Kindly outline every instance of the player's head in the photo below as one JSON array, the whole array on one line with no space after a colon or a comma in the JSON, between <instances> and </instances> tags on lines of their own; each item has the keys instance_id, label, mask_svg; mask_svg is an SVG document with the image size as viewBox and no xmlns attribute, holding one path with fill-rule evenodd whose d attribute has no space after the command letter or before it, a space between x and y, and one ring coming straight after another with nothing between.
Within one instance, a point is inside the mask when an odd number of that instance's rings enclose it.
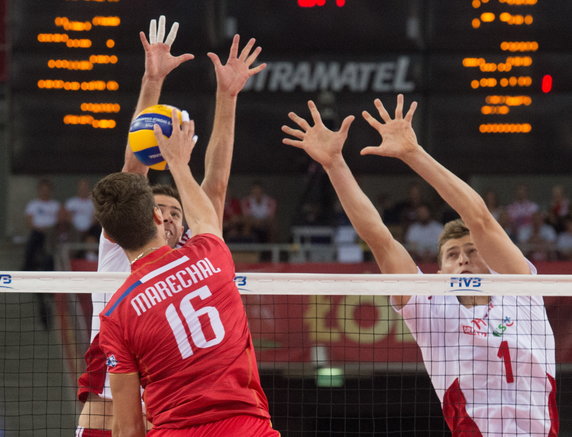
<instances>
[{"instance_id":1,"label":"player's head","mask_svg":"<svg viewBox=\"0 0 572 437\"><path fill-rule=\"evenodd\" d=\"M447 223L444 228L439 238L438 245L438 261L440 273L455 274L467 273L476 274L490 273L489 268L477 249L470 235L470 231L461 219L457 219Z\"/></svg>"},{"instance_id":2,"label":"player's head","mask_svg":"<svg viewBox=\"0 0 572 437\"><path fill-rule=\"evenodd\" d=\"M179 194L176 188L169 185L159 184L152 187L156 205L161 209L164 221L165 237L169 246L174 247L181 238L184 231L184 217Z\"/></svg>"},{"instance_id":3,"label":"player's head","mask_svg":"<svg viewBox=\"0 0 572 437\"><path fill-rule=\"evenodd\" d=\"M130 173L115 173L107 176L99 181L92 190L92 197L95 209L95 216L109 237L116 242L125 250L137 250L144 246L157 236L157 232L162 230L163 223L161 213L156 206L152 190L144 176Z\"/></svg>"}]
</instances>

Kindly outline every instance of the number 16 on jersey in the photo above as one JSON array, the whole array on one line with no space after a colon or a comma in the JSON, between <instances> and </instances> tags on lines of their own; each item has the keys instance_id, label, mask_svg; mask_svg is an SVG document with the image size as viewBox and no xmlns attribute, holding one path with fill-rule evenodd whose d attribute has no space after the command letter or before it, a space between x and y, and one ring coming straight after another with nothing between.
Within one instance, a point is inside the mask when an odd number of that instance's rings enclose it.
<instances>
[{"instance_id":1,"label":"number 16 on jersey","mask_svg":"<svg viewBox=\"0 0 572 437\"><path fill-rule=\"evenodd\" d=\"M190 336L188 336L183 323L174 304L170 304L166 310L165 314L168 322L174 335L183 360L193 355L193 347L190 340L192 340L194 347L203 349L217 345L224 339L225 331L218 310L212 306L206 306L197 310L193 307L192 300L197 298L203 300L213 295L208 286L204 286L183 297L179 305L179 310L184 317ZM210 325L215 337L207 341L199 317L204 315L208 316Z\"/></svg>"}]
</instances>

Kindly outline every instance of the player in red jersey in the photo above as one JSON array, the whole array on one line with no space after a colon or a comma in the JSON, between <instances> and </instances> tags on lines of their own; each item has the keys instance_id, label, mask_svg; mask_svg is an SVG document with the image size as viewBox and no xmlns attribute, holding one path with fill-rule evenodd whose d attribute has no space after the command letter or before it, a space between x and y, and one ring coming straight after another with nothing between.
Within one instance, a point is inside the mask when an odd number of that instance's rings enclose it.
<instances>
[{"instance_id":1,"label":"player in red jersey","mask_svg":"<svg viewBox=\"0 0 572 437\"><path fill-rule=\"evenodd\" d=\"M193 435L249 436L279 436L271 427L267 399L261 387L250 333L243 304L234 282L234 264L230 252L222 239L222 227L212 203L194 179L188 165L194 144L194 125L193 121L180 123L173 113L173 135L165 140L156 126L156 137L179 190L187 222L195 234L181 249L171 249L166 243L161 210L156 206L150 187L142 176L124 173L113 174L101 180L94 188L93 196L97 217L109 237L122 247L131 263L132 274L115 294L101 314L100 344L106 355L113 399L113 436L144 436L145 430L142 420L140 386L144 388L143 398L147 409L147 417L154 426L148 435L159 436Z\"/></svg>"},{"instance_id":2,"label":"player in red jersey","mask_svg":"<svg viewBox=\"0 0 572 437\"><path fill-rule=\"evenodd\" d=\"M212 202L221 222L232 157L237 97L249 77L261 71L266 65L252 66L261 51L261 47L254 47L255 40L251 38L239 53L239 36L235 35L225 64L213 53L208 54L213 64L217 82L216 103L213 126L205 158L205 175L202 186ZM108 378L106 376L105 359L98 344L99 314L111 296L108 292L104 295L93 295L92 343L85 356L87 368L79 381L78 397L84 404L76 433L76 437L111 437L112 404ZM146 107L158 103L163 83L168 74L184 62L193 58L189 53L175 57L171 55L170 48L176 37L178 23L174 23L168 36L165 31L165 17L161 16L158 21L151 20L149 41L141 31L140 36L145 53L145 69L135 115ZM161 208L165 222L165 233L170 247L179 247L190 238L192 229L183 234L183 214L176 190L166 185L153 187L156 204ZM129 271L129 263L120 247L102 236L100 242L98 271L111 272ZM125 162L122 171L146 175L149 169L140 163L127 145L125 153Z\"/></svg>"}]
</instances>

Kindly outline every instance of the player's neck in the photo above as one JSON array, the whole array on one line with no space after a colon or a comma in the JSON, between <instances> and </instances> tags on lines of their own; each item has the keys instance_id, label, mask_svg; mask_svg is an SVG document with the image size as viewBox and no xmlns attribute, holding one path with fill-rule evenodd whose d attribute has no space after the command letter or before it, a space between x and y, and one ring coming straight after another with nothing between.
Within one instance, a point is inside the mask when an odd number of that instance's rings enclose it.
<instances>
[{"instance_id":1,"label":"player's neck","mask_svg":"<svg viewBox=\"0 0 572 437\"><path fill-rule=\"evenodd\" d=\"M165 245L165 241L158 237L156 237L148 242L147 244L140 248L136 250L124 250L131 264L144 257L156 250Z\"/></svg>"}]
</instances>

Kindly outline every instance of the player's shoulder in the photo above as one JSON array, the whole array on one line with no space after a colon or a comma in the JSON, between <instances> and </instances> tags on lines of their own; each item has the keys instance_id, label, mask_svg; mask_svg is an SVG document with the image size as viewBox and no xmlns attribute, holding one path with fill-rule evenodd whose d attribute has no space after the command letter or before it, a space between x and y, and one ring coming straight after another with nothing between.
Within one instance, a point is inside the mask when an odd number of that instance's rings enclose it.
<instances>
[{"instance_id":1,"label":"player's shoulder","mask_svg":"<svg viewBox=\"0 0 572 437\"><path fill-rule=\"evenodd\" d=\"M207 233L191 236L180 249L199 248L206 250L219 250L221 249L228 250L227 246L223 239L213 234Z\"/></svg>"}]
</instances>

